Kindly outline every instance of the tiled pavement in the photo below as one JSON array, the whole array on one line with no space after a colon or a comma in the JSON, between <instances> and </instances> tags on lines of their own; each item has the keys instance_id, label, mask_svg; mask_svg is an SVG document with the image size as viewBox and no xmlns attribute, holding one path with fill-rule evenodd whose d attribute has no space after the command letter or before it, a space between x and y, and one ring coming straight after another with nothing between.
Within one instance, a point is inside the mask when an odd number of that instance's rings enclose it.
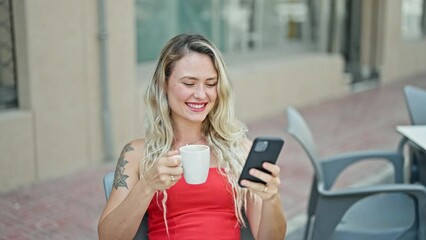
<instances>
[{"instance_id":1,"label":"tiled pavement","mask_svg":"<svg viewBox=\"0 0 426 240\"><path fill-rule=\"evenodd\" d=\"M101 180L103 175L114 168L113 164L99 164L74 174L51 180L38 182L28 187L21 188L0 194L0 239L82 239L97 239L96 229L98 218L105 202ZM372 149L395 149L400 138L394 126L409 123L408 116L402 93L402 87L406 84L416 85L426 89L426 73L418 76L400 81L313 105L298 108L310 124L322 156L349 151ZM301 236L305 209L313 171L307 158L298 144L285 131L286 122L284 111L249 124L251 138L258 136L280 136L286 140L285 146L278 163L281 167L282 187L281 193L284 207L289 223L289 232L286 240L300 240ZM368 180L370 176L375 176L378 171L383 171L381 165L367 163L356 166L351 170L347 170L339 180L339 186Z\"/></svg>"}]
</instances>

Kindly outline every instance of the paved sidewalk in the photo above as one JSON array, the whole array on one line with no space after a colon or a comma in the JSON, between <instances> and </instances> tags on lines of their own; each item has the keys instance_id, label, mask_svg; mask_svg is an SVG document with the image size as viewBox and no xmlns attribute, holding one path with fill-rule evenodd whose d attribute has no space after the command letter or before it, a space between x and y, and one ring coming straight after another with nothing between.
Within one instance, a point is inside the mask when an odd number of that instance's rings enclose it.
<instances>
[{"instance_id":1,"label":"paved sidewalk","mask_svg":"<svg viewBox=\"0 0 426 240\"><path fill-rule=\"evenodd\" d=\"M101 179L105 173L114 169L114 164L99 164L77 173L57 179L39 182L28 187L21 188L0 194L0 239L97 239L97 221L105 202ZM395 126L409 123L408 115L403 97L402 88L405 84L412 84L426 89L426 74L418 76L401 81L314 105L298 108L310 124L319 148L320 155L324 156L349 151L373 149L396 149L400 136L395 130ZM282 170L282 196L283 204L289 223L289 231L287 240L296 240L301 239L305 210L313 172L307 157L300 146L285 132L286 120L284 110L278 114L248 124L251 138L258 136L276 136L283 137L286 141L285 146L278 162ZM363 181L375 180L369 176L377 176L377 172L383 172L383 166L375 163L361 164L346 172L339 180L338 187Z\"/></svg>"}]
</instances>

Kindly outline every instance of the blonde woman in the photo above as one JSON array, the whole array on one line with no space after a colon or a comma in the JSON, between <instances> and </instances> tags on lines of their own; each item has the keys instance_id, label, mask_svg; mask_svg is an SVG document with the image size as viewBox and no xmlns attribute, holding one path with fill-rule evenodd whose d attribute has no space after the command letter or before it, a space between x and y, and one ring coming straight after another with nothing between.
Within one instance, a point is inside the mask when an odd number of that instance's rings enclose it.
<instances>
[{"instance_id":1,"label":"blonde woman","mask_svg":"<svg viewBox=\"0 0 426 240\"><path fill-rule=\"evenodd\" d=\"M271 172L270 175L252 168L250 174L264 181L267 185L246 180L241 181L244 188L239 187L237 181L252 143L246 138L246 128L234 116L232 89L221 54L211 42L202 36L198 35L181 34L171 39L163 48L153 77L147 86L145 94L146 113L145 120L145 138L132 141L125 146L117 164L112 192L99 221L98 230L100 239L133 239L144 215L148 213L148 235L150 240L163 239L240 239L240 228L249 223L254 239L285 239L286 221L281 204L279 192L279 166L267 163L262 166ZM206 183L198 185L188 185L182 177L183 172L177 148L190 144L204 144L210 146L211 150L209 175ZM243 219L243 210L247 216L248 222Z\"/></svg>"}]
</instances>

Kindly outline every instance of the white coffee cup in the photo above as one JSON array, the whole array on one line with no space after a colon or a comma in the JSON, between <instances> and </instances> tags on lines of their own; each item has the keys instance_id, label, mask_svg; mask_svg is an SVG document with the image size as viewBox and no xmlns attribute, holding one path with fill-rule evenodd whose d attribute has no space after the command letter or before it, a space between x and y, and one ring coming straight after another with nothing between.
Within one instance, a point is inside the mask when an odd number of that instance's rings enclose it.
<instances>
[{"instance_id":1,"label":"white coffee cup","mask_svg":"<svg viewBox=\"0 0 426 240\"><path fill-rule=\"evenodd\" d=\"M201 184L206 182L208 176L210 163L210 150L209 146L205 145L187 145L179 148L180 156L181 157L184 176L185 181L189 184Z\"/></svg>"}]
</instances>

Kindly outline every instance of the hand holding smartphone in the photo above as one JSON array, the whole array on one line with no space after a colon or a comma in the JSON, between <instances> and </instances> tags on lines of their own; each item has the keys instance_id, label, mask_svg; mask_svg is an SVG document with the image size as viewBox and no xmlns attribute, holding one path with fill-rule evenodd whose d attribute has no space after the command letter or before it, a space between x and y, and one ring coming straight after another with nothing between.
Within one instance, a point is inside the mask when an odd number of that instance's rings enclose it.
<instances>
[{"instance_id":1,"label":"hand holding smartphone","mask_svg":"<svg viewBox=\"0 0 426 240\"><path fill-rule=\"evenodd\" d=\"M275 164L277 160L283 146L284 140L280 138L268 137L259 137L254 140L241 174L239 178L238 182L241 187L245 187L240 184L241 180L246 179L253 182L266 183L261 180L249 174L249 170L253 168L257 169L266 173L270 174L271 173L262 167L263 162L269 162Z\"/></svg>"}]
</instances>

